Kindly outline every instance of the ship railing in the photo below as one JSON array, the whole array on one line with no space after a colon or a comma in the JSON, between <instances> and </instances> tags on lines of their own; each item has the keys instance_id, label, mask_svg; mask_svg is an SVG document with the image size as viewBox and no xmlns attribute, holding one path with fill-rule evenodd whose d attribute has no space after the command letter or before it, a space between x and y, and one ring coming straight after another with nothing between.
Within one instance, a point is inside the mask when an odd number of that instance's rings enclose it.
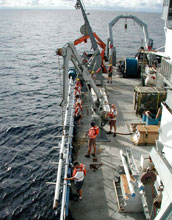
<instances>
[{"instance_id":1,"label":"ship railing","mask_svg":"<svg viewBox=\"0 0 172 220\"><path fill-rule=\"evenodd\" d=\"M54 196L53 209L57 209L57 208L60 203L60 220L66 219L65 218L65 214L68 210L67 209L68 206L67 201L68 186L67 181L65 181L62 177L62 176L66 177L68 173L72 148L73 129L74 125L74 116L73 118L74 110L74 90L72 80L72 78L70 78L68 91L68 95L66 104L64 120L63 125L63 133L61 138L59 154L59 159L58 163L57 176L55 184L55 192ZM64 168L64 172L62 173L63 168ZM63 188L60 186L63 185Z\"/></svg>"},{"instance_id":2,"label":"ship railing","mask_svg":"<svg viewBox=\"0 0 172 220\"><path fill-rule=\"evenodd\" d=\"M161 66L159 73L163 78L164 82L169 86L172 87L172 62L169 60L167 60L163 58L162 57Z\"/></svg>"},{"instance_id":3,"label":"ship railing","mask_svg":"<svg viewBox=\"0 0 172 220\"><path fill-rule=\"evenodd\" d=\"M66 177L68 173L69 169L69 165L71 161L72 142L73 134L74 117L73 116L74 112L74 108L73 107L71 112L70 119L70 123L68 139L67 146L66 158L65 165L65 169L64 176ZM64 220L66 215L68 216L68 212L69 198L69 188L67 184L67 183L66 179L63 183L62 197L61 206L60 216L60 220ZM72 106L74 106L74 101L75 103L74 97L72 101Z\"/></svg>"}]
</instances>

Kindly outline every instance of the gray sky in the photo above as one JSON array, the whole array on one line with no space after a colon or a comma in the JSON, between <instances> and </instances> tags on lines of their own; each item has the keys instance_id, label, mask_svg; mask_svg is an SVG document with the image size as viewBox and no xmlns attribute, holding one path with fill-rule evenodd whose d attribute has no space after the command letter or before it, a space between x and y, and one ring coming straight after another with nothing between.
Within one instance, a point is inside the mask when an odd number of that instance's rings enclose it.
<instances>
[{"instance_id":1,"label":"gray sky","mask_svg":"<svg viewBox=\"0 0 172 220\"><path fill-rule=\"evenodd\" d=\"M104 9L123 10L128 11L132 10L137 11L150 11L161 12L162 10L162 4L163 0L84 0L84 3L87 9ZM58 8L74 8L74 6L76 2L76 0L0 0L0 6L3 7L25 7L25 8L36 7L47 8L45 7Z\"/></svg>"}]
</instances>

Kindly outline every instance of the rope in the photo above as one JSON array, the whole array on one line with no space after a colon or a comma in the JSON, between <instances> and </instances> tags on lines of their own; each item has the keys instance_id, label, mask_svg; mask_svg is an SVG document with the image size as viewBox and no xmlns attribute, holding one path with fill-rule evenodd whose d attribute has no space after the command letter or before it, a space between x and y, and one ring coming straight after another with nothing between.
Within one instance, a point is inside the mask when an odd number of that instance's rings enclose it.
<instances>
[{"instance_id":1,"label":"rope","mask_svg":"<svg viewBox=\"0 0 172 220\"><path fill-rule=\"evenodd\" d=\"M130 135L135 134L133 132L127 133L115 132L114 131L115 134L124 135Z\"/></svg>"}]
</instances>

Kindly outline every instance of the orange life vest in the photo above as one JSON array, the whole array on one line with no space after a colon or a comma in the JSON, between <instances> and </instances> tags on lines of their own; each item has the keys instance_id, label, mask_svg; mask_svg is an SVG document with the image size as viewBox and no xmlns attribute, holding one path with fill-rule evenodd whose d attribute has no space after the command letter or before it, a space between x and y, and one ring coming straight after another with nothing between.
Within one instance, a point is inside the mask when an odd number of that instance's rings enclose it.
<instances>
[{"instance_id":1,"label":"orange life vest","mask_svg":"<svg viewBox=\"0 0 172 220\"><path fill-rule=\"evenodd\" d=\"M110 120L111 119L115 119L117 116L117 110L111 109L109 115ZM115 113L116 113L116 114L115 115Z\"/></svg>"},{"instance_id":2,"label":"orange life vest","mask_svg":"<svg viewBox=\"0 0 172 220\"><path fill-rule=\"evenodd\" d=\"M76 116L81 115L81 111L82 111L81 107L77 106L75 109L75 114Z\"/></svg>"},{"instance_id":3,"label":"orange life vest","mask_svg":"<svg viewBox=\"0 0 172 220\"><path fill-rule=\"evenodd\" d=\"M75 95L76 97L76 95L80 95L81 93L81 91L79 87L75 87L74 91Z\"/></svg>"},{"instance_id":4,"label":"orange life vest","mask_svg":"<svg viewBox=\"0 0 172 220\"><path fill-rule=\"evenodd\" d=\"M96 126L93 127L92 126L89 130L88 134L89 138L94 139L92 138L96 138L96 137L99 133L99 128Z\"/></svg>"},{"instance_id":5,"label":"orange life vest","mask_svg":"<svg viewBox=\"0 0 172 220\"><path fill-rule=\"evenodd\" d=\"M81 87L82 86L80 81L77 81L76 84L77 87Z\"/></svg>"},{"instance_id":6,"label":"orange life vest","mask_svg":"<svg viewBox=\"0 0 172 220\"><path fill-rule=\"evenodd\" d=\"M85 176L86 176L86 166L82 163L78 166L80 167L75 168L73 171L72 177L73 176L75 176L77 172L82 171L83 171Z\"/></svg>"},{"instance_id":7,"label":"orange life vest","mask_svg":"<svg viewBox=\"0 0 172 220\"><path fill-rule=\"evenodd\" d=\"M80 103L81 107L83 103L82 99L78 98L76 99L76 103Z\"/></svg>"}]
</instances>

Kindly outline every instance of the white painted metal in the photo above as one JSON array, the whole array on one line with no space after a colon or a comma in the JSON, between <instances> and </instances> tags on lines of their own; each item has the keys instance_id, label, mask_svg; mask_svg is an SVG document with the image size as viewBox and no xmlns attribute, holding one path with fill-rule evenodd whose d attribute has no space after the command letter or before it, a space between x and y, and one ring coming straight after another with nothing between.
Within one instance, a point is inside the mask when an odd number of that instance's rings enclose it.
<instances>
[{"instance_id":1,"label":"white painted metal","mask_svg":"<svg viewBox=\"0 0 172 220\"><path fill-rule=\"evenodd\" d=\"M171 165L172 165L172 158L171 154L172 150L172 115L171 113L163 103L162 106L163 107L162 111L161 126L159 130L159 141L163 143L164 147L163 151L167 160L168 160Z\"/></svg>"},{"instance_id":2,"label":"white painted metal","mask_svg":"<svg viewBox=\"0 0 172 220\"><path fill-rule=\"evenodd\" d=\"M110 112L110 108L108 100L107 95L104 88L100 88L100 93L103 98L102 102L102 106L101 106L103 109L103 111L108 112ZM94 102L96 102L97 98L96 94L92 88L91 91L91 95Z\"/></svg>"},{"instance_id":3,"label":"white painted metal","mask_svg":"<svg viewBox=\"0 0 172 220\"><path fill-rule=\"evenodd\" d=\"M166 28L165 31L166 38L165 47L165 52L171 59L172 61L172 29L170 29Z\"/></svg>"},{"instance_id":4,"label":"white painted metal","mask_svg":"<svg viewBox=\"0 0 172 220\"><path fill-rule=\"evenodd\" d=\"M102 88L101 87L100 92L102 96L103 98L104 96L103 106L103 110L106 112L110 112L110 108L109 103L105 89L106 88Z\"/></svg>"},{"instance_id":5,"label":"white painted metal","mask_svg":"<svg viewBox=\"0 0 172 220\"><path fill-rule=\"evenodd\" d=\"M73 94L72 100L72 104L71 108L72 108L70 119L70 124L68 140L66 156L66 160L65 169L64 177L67 177L68 170L69 168L69 156L71 155L69 155L71 147L72 141L73 128L74 118L73 116L74 112L74 105L75 101L74 96ZM63 188L62 198L61 205L60 220L64 220L65 214L66 203L67 189L67 181L64 181Z\"/></svg>"},{"instance_id":6,"label":"white painted metal","mask_svg":"<svg viewBox=\"0 0 172 220\"><path fill-rule=\"evenodd\" d=\"M83 77L84 81L88 84L90 84L91 88L93 88L96 94L99 99L102 99L102 96L94 81L91 77L90 73L88 72L88 68L84 65L82 61L82 57L78 54L75 47L73 43L69 43L64 46L66 47L63 47L64 66L68 65L69 61L72 61L75 67L78 71L81 76ZM64 75L66 75L68 74L68 70L66 67L64 71Z\"/></svg>"},{"instance_id":7,"label":"white painted metal","mask_svg":"<svg viewBox=\"0 0 172 220\"><path fill-rule=\"evenodd\" d=\"M131 182L131 178L130 175L126 161L125 156L124 158L124 154L122 150L120 150L120 154L124 168L128 184L129 189L132 197L135 197L135 192L134 187Z\"/></svg>"},{"instance_id":8,"label":"white painted metal","mask_svg":"<svg viewBox=\"0 0 172 220\"><path fill-rule=\"evenodd\" d=\"M56 183L54 199L53 207L54 209L57 208L59 200L60 190L61 178L62 170L62 166L64 158L63 159L64 155L64 148L66 135L66 131L67 121L69 110L69 105L71 89L72 83L72 78L70 78L70 80L68 94L66 109L65 114L63 130L63 134L61 142L61 146L59 154L59 158L57 174Z\"/></svg>"},{"instance_id":9,"label":"white painted metal","mask_svg":"<svg viewBox=\"0 0 172 220\"><path fill-rule=\"evenodd\" d=\"M149 36L148 32L147 25L135 16L129 15L130 16L125 16L122 15L118 16L109 23L109 35L110 45L113 45L113 40L112 27L121 19L133 19L143 30L144 35L145 49L149 48L148 47Z\"/></svg>"},{"instance_id":10,"label":"white painted metal","mask_svg":"<svg viewBox=\"0 0 172 220\"><path fill-rule=\"evenodd\" d=\"M169 57L170 55L171 61L172 59L172 39L171 41L172 37L172 23L171 10L172 0L164 0L163 5L163 17L162 17L165 21L165 29L164 27L166 40L165 45L165 52L166 52Z\"/></svg>"},{"instance_id":11,"label":"white painted metal","mask_svg":"<svg viewBox=\"0 0 172 220\"><path fill-rule=\"evenodd\" d=\"M171 166L163 155L161 155L161 153L156 150L158 149L153 148L150 153L150 155L158 173L163 184L164 188L161 207L160 211L156 217L155 219L157 220L161 219L164 220L169 218L163 218L163 217L168 211L168 207L171 207L172 205L172 189L171 185L172 181L172 168ZM172 213L171 214L172 216Z\"/></svg>"}]
</instances>

